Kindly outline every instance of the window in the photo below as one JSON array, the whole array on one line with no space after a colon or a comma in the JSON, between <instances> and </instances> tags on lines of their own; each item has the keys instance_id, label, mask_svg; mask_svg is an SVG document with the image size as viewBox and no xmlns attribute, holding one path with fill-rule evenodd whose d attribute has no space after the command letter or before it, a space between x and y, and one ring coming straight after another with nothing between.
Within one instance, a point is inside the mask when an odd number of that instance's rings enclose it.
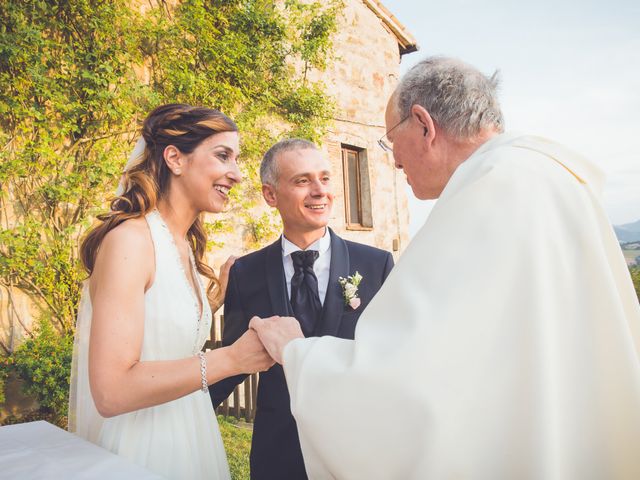
<instances>
[{"instance_id":1,"label":"window","mask_svg":"<svg viewBox=\"0 0 640 480\"><path fill-rule=\"evenodd\" d=\"M371 197L367 158L365 150L350 146L342 145L342 152L345 198L345 210L347 227L354 229L370 229L373 227L371 209Z\"/></svg>"}]
</instances>

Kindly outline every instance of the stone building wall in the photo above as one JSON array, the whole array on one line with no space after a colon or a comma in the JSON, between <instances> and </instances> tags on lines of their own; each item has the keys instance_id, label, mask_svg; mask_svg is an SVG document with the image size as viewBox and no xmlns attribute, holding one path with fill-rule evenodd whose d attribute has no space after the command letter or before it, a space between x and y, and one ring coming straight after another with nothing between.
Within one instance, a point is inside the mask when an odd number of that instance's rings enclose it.
<instances>
[{"instance_id":1,"label":"stone building wall","mask_svg":"<svg viewBox=\"0 0 640 480\"><path fill-rule=\"evenodd\" d=\"M324 73L318 74L327 86L327 92L336 99L339 109L334 124L326 138L324 147L331 159L336 175L336 197L331 225L338 234L352 240L372 245L392 252L396 258L408 242L409 215L403 173L395 169L392 155L385 153L377 144L377 140L385 134L384 115L387 101L399 81L400 52L397 38L369 6L361 0L345 1L345 8L335 40L335 57ZM371 230L349 229L346 224L341 145L347 145L363 149L366 153L370 185L372 224Z\"/></svg>"}]
</instances>

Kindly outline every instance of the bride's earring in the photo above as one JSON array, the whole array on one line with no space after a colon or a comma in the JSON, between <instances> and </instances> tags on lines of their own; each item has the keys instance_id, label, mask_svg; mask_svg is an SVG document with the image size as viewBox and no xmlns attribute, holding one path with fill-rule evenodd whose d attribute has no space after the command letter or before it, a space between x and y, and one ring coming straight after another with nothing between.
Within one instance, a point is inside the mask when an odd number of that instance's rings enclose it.
<instances>
[{"instance_id":1,"label":"bride's earring","mask_svg":"<svg viewBox=\"0 0 640 480\"><path fill-rule=\"evenodd\" d=\"M181 175L181 169L178 168L174 170L174 174L177 176Z\"/></svg>"}]
</instances>

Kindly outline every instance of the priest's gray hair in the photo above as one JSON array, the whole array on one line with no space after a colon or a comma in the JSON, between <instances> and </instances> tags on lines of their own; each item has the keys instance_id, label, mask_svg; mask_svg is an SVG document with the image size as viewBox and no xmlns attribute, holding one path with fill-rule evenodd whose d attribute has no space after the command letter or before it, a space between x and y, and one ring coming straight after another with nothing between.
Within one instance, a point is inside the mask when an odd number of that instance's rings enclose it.
<instances>
[{"instance_id":1,"label":"priest's gray hair","mask_svg":"<svg viewBox=\"0 0 640 480\"><path fill-rule=\"evenodd\" d=\"M499 80L497 70L490 78L475 68L456 59L436 56L424 59L409 70L402 79L396 91L396 104L401 118L409 117L412 105L417 104L425 108L439 127L457 139L467 139L475 136L485 129L493 128L500 132L504 132L504 122L497 95Z\"/></svg>"},{"instance_id":2,"label":"priest's gray hair","mask_svg":"<svg viewBox=\"0 0 640 480\"><path fill-rule=\"evenodd\" d=\"M260 177L262 184L266 184L276 186L278 181L278 176L277 159L280 154L290 151L299 150L318 150L318 147L311 141L299 138L282 139L275 144L265 153L260 166Z\"/></svg>"}]
</instances>

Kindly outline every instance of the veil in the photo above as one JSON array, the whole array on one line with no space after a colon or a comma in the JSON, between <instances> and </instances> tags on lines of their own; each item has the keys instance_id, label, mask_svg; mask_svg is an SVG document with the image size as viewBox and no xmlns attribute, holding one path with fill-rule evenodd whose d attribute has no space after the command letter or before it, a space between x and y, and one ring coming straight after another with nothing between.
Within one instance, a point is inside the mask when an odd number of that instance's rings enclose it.
<instances>
[{"instance_id":1,"label":"veil","mask_svg":"<svg viewBox=\"0 0 640 480\"><path fill-rule=\"evenodd\" d=\"M141 163L144 157L143 156L146 147L146 143L142 135L137 141L129 157L127 164L126 164L118 186L115 193L117 197L125 193L129 188L128 182L127 182L125 174L131 169Z\"/></svg>"},{"instance_id":2,"label":"veil","mask_svg":"<svg viewBox=\"0 0 640 480\"><path fill-rule=\"evenodd\" d=\"M92 309L89 292L89 279L83 282L81 297L76 325L71 371L68 422L68 430L96 444L102 427L103 418L96 409L90 390L88 368L89 340L91 327Z\"/></svg>"},{"instance_id":3,"label":"veil","mask_svg":"<svg viewBox=\"0 0 640 480\"><path fill-rule=\"evenodd\" d=\"M100 415L95 406L90 388L88 367L89 353L89 342L92 319L92 308L89 289L89 279L83 282L82 292L77 317L71 370L68 421L68 430L93 443L98 442L104 418ZM130 187L126 178L126 172L141 162L146 145L144 140L141 136L136 143L125 167L117 189L115 193L119 196L126 192Z\"/></svg>"}]
</instances>

